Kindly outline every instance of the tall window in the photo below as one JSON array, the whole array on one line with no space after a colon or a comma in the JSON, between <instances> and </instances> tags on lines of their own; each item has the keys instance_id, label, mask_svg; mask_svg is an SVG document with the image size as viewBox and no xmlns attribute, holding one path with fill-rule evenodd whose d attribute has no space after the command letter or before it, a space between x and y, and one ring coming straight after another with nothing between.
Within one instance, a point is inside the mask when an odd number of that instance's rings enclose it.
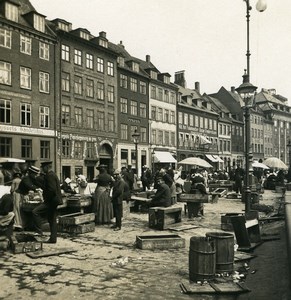
<instances>
[{"instance_id":1,"label":"tall window","mask_svg":"<svg viewBox=\"0 0 291 300\"><path fill-rule=\"evenodd\" d=\"M87 153L86 157L89 158L93 158L95 157L94 144L93 142L87 142Z\"/></svg>"},{"instance_id":2,"label":"tall window","mask_svg":"<svg viewBox=\"0 0 291 300\"><path fill-rule=\"evenodd\" d=\"M164 122L169 123L169 111L170 110L166 109L164 111Z\"/></svg>"},{"instance_id":3,"label":"tall window","mask_svg":"<svg viewBox=\"0 0 291 300\"><path fill-rule=\"evenodd\" d=\"M34 28L39 31L44 32L45 32L45 18L43 16L36 14L34 14Z\"/></svg>"},{"instance_id":4,"label":"tall window","mask_svg":"<svg viewBox=\"0 0 291 300\"><path fill-rule=\"evenodd\" d=\"M92 129L94 128L94 110L90 109L87 109L86 112L86 116L87 128Z\"/></svg>"},{"instance_id":5,"label":"tall window","mask_svg":"<svg viewBox=\"0 0 291 300\"><path fill-rule=\"evenodd\" d=\"M155 129L152 129L151 136L152 145L153 144L157 144L157 133Z\"/></svg>"},{"instance_id":6,"label":"tall window","mask_svg":"<svg viewBox=\"0 0 291 300\"><path fill-rule=\"evenodd\" d=\"M137 92L137 79L133 78L130 78L130 90L134 92Z\"/></svg>"},{"instance_id":7,"label":"tall window","mask_svg":"<svg viewBox=\"0 0 291 300\"><path fill-rule=\"evenodd\" d=\"M41 59L49 61L49 44L43 42L39 42L39 56Z\"/></svg>"},{"instance_id":8,"label":"tall window","mask_svg":"<svg viewBox=\"0 0 291 300\"><path fill-rule=\"evenodd\" d=\"M20 67L20 87L26 89L31 89L31 69L29 68L24 67Z\"/></svg>"},{"instance_id":9,"label":"tall window","mask_svg":"<svg viewBox=\"0 0 291 300\"><path fill-rule=\"evenodd\" d=\"M64 125L68 125L66 126L70 125L70 106L68 105L62 105L62 124Z\"/></svg>"},{"instance_id":10,"label":"tall window","mask_svg":"<svg viewBox=\"0 0 291 300\"><path fill-rule=\"evenodd\" d=\"M70 90L70 74L68 73L62 72L62 80L61 78L62 82L62 91L64 91L69 92Z\"/></svg>"},{"instance_id":11,"label":"tall window","mask_svg":"<svg viewBox=\"0 0 291 300\"><path fill-rule=\"evenodd\" d=\"M49 107L44 106L40 106L39 109L39 124L40 128L49 128Z\"/></svg>"},{"instance_id":12,"label":"tall window","mask_svg":"<svg viewBox=\"0 0 291 300\"><path fill-rule=\"evenodd\" d=\"M0 157L11 157L12 149L12 139L10 138L0 137Z\"/></svg>"},{"instance_id":13,"label":"tall window","mask_svg":"<svg viewBox=\"0 0 291 300\"><path fill-rule=\"evenodd\" d=\"M31 111L31 104L26 103L22 103L20 107L21 109L20 108L21 113L20 124L26 126L31 126L31 116L32 118Z\"/></svg>"},{"instance_id":14,"label":"tall window","mask_svg":"<svg viewBox=\"0 0 291 300\"><path fill-rule=\"evenodd\" d=\"M74 49L74 63L77 65L82 65L82 52L80 50L76 49Z\"/></svg>"},{"instance_id":15,"label":"tall window","mask_svg":"<svg viewBox=\"0 0 291 300\"><path fill-rule=\"evenodd\" d=\"M147 132L147 131L146 127L140 127L140 141L142 142L146 142Z\"/></svg>"},{"instance_id":16,"label":"tall window","mask_svg":"<svg viewBox=\"0 0 291 300\"><path fill-rule=\"evenodd\" d=\"M128 138L128 125L126 124L121 124L121 139L123 140L127 140Z\"/></svg>"},{"instance_id":17,"label":"tall window","mask_svg":"<svg viewBox=\"0 0 291 300\"><path fill-rule=\"evenodd\" d=\"M32 157L32 140L28 139L22 139L21 142L21 156L22 158L31 159Z\"/></svg>"},{"instance_id":18,"label":"tall window","mask_svg":"<svg viewBox=\"0 0 291 300\"><path fill-rule=\"evenodd\" d=\"M175 132L171 132L170 135L171 146L176 146L176 141Z\"/></svg>"},{"instance_id":19,"label":"tall window","mask_svg":"<svg viewBox=\"0 0 291 300\"><path fill-rule=\"evenodd\" d=\"M167 103L169 103L169 92L170 91L166 90L164 92L164 101Z\"/></svg>"},{"instance_id":20,"label":"tall window","mask_svg":"<svg viewBox=\"0 0 291 300\"><path fill-rule=\"evenodd\" d=\"M67 61L69 62L70 60L70 47L66 45L62 44L61 49L62 49L61 52L61 56L62 60Z\"/></svg>"},{"instance_id":21,"label":"tall window","mask_svg":"<svg viewBox=\"0 0 291 300\"><path fill-rule=\"evenodd\" d=\"M146 104L144 103L140 103L140 117L145 118L147 118L146 109Z\"/></svg>"},{"instance_id":22,"label":"tall window","mask_svg":"<svg viewBox=\"0 0 291 300\"><path fill-rule=\"evenodd\" d=\"M176 94L173 92L171 92L170 95L170 103L172 104L176 104Z\"/></svg>"},{"instance_id":23,"label":"tall window","mask_svg":"<svg viewBox=\"0 0 291 300\"><path fill-rule=\"evenodd\" d=\"M156 113L157 109L156 106L152 106L151 109L151 116L152 120L156 120L157 118L157 111Z\"/></svg>"},{"instance_id":24,"label":"tall window","mask_svg":"<svg viewBox=\"0 0 291 300\"><path fill-rule=\"evenodd\" d=\"M94 81L90 79L86 79L86 96L92 98L94 97Z\"/></svg>"},{"instance_id":25,"label":"tall window","mask_svg":"<svg viewBox=\"0 0 291 300\"><path fill-rule=\"evenodd\" d=\"M158 100L164 101L163 100L163 89L162 88L158 88Z\"/></svg>"},{"instance_id":26,"label":"tall window","mask_svg":"<svg viewBox=\"0 0 291 300\"><path fill-rule=\"evenodd\" d=\"M74 76L74 90L75 94L82 95L82 77L78 76Z\"/></svg>"},{"instance_id":27,"label":"tall window","mask_svg":"<svg viewBox=\"0 0 291 300\"><path fill-rule=\"evenodd\" d=\"M130 104L130 111L131 115L137 116L137 102L135 101L131 101Z\"/></svg>"},{"instance_id":28,"label":"tall window","mask_svg":"<svg viewBox=\"0 0 291 300\"><path fill-rule=\"evenodd\" d=\"M157 144L162 145L164 144L163 135L163 131L162 130L158 130L158 135L157 139L158 137Z\"/></svg>"},{"instance_id":29,"label":"tall window","mask_svg":"<svg viewBox=\"0 0 291 300\"><path fill-rule=\"evenodd\" d=\"M108 102L109 102L113 103L114 101L114 86L108 85L107 95L108 97Z\"/></svg>"},{"instance_id":30,"label":"tall window","mask_svg":"<svg viewBox=\"0 0 291 300\"><path fill-rule=\"evenodd\" d=\"M74 146L74 158L78 159L82 159L83 157L83 142L81 141L75 141Z\"/></svg>"},{"instance_id":31,"label":"tall window","mask_svg":"<svg viewBox=\"0 0 291 300\"><path fill-rule=\"evenodd\" d=\"M170 146L170 135L168 131L165 131L164 134L164 142L166 146Z\"/></svg>"},{"instance_id":32,"label":"tall window","mask_svg":"<svg viewBox=\"0 0 291 300\"><path fill-rule=\"evenodd\" d=\"M121 74L120 77L120 87L127 89L128 83L127 85L128 79L129 78L125 75Z\"/></svg>"},{"instance_id":33,"label":"tall window","mask_svg":"<svg viewBox=\"0 0 291 300\"><path fill-rule=\"evenodd\" d=\"M93 55L86 53L86 68L91 69L93 69Z\"/></svg>"},{"instance_id":34,"label":"tall window","mask_svg":"<svg viewBox=\"0 0 291 300\"><path fill-rule=\"evenodd\" d=\"M97 57L97 72L104 73L104 59Z\"/></svg>"},{"instance_id":35,"label":"tall window","mask_svg":"<svg viewBox=\"0 0 291 300\"><path fill-rule=\"evenodd\" d=\"M40 92L49 93L49 73L41 72L39 72L39 90Z\"/></svg>"},{"instance_id":36,"label":"tall window","mask_svg":"<svg viewBox=\"0 0 291 300\"><path fill-rule=\"evenodd\" d=\"M31 55L32 41L32 39L23 35L20 35L20 52L26 54Z\"/></svg>"},{"instance_id":37,"label":"tall window","mask_svg":"<svg viewBox=\"0 0 291 300\"><path fill-rule=\"evenodd\" d=\"M49 159L50 157L50 142L48 141L40 141L40 158L43 159Z\"/></svg>"},{"instance_id":38,"label":"tall window","mask_svg":"<svg viewBox=\"0 0 291 300\"><path fill-rule=\"evenodd\" d=\"M140 81L140 93L146 95L146 82Z\"/></svg>"},{"instance_id":39,"label":"tall window","mask_svg":"<svg viewBox=\"0 0 291 300\"><path fill-rule=\"evenodd\" d=\"M12 33L11 31L6 29L0 28L0 46L3 47L7 48L11 48L12 37Z\"/></svg>"},{"instance_id":40,"label":"tall window","mask_svg":"<svg viewBox=\"0 0 291 300\"><path fill-rule=\"evenodd\" d=\"M175 112L174 111L170 111L170 122L171 124L175 124Z\"/></svg>"},{"instance_id":41,"label":"tall window","mask_svg":"<svg viewBox=\"0 0 291 300\"><path fill-rule=\"evenodd\" d=\"M107 62L107 74L110 76L114 76L114 66L113 62Z\"/></svg>"},{"instance_id":42,"label":"tall window","mask_svg":"<svg viewBox=\"0 0 291 300\"><path fill-rule=\"evenodd\" d=\"M99 81L97 83L97 99L104 100L104 83Z\"/></svg>"},{"instance_id":43,"label":"tall window","mask_svg":"<svg viewBox=\"0 0 291 300\"><path fill-rule=\"evenodd\" d=\"M0 123L11 124L11 102L10 100L0 99Z\"/></svg>"},{"instance_id":44,"label":"tall window","mask_svg":"<svg viewBox=\"0 0 291 300\"><path fill-rule=\"evenodd\" d=\"M159 121L163 121L163 109L162 108L158 108L158 116L157 120Z\"/></svg>"},{"instance_id":45,"label":"tall window","mask_svg":"<svg viewBox=\"0 0 291 300\"><path fill-rule=\"evenodd\" d=\"M83 125L82 116L82 108L76 107L75 108L75 126L80 127L84 126Z\"/></svg>"},{"instance_id":46,"label":"tall window","mask_svg":"<svg viewBox=\"0 0 291 300\"><path fill-rule=\"evenodd\" d=\"M62 156L65 158L70 158L71 154L71 144L70 140L68 140L62 139Z\"/></svg>"},{"instance_id":47,"label":"tall window","mask_svg":"<svg viewBox=\"0 0 291 300\"><path fill-rule=\"evenodd\" d=\"M104 112L100 111L97 112L98 124L98 129L102 131L104 131L105 125L105 116Z\"/></svg>"},{"instance_id":48,"label":"tall window","mask_svg":"<svg viewBox=\"0 0 291 300\"><path fill-rule=\"evenodd\" d=\"M128 113L128 100L125 98L120 98L120 109L121 113Z\"/></svg>"},{"instance_id":49,"label":"tall window","mask_svg":"<svg viewBox=\"0 0 291 300\"><path fill-rule=\"evenodd\" d=\"M19 15L18 6L15 5L11 3L7 2L5 4L5 17L9 20L16 22L18 22Z\"/></svg>"},{"instance_id":50,"label":"tall window","mask_svg":"<svg viewBox=\"0 0 291 300\"><path fill-rule=\"evenodd\" d=\"M11 64L6 62L0 61L0 84L11 85Z\"/></svg>"},{"instance_id":51,"label":"tall window","mask_svg":"<svg viewBox=\"0 0 291 300\"><path fill-rule=\"evenodd\" d=\"M114 118L114 114L109 113L108 116L108 128L109 132L114 132L115 126Z\"/></svg>"},{"instance_id":52,"label":"tall window","mask_svg":"<svg viewBox=\"0 0 291 300\"><path fill-rule=\"evenodd\" d=\"M151 86L151 98L153 99L157 99L157 95L156 88L155 86Z\"/></svg>"}]
</instances>

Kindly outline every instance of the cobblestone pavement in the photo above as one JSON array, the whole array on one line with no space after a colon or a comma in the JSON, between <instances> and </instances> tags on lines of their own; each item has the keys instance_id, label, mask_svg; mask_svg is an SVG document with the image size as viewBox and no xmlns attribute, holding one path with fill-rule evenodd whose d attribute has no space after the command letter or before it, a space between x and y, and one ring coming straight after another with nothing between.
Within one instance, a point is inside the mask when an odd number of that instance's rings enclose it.
<instances>
[{"instance_id":1,"label":"cobblestone pavement","mask_svg":"<svg viewBox=\"0 0 291 300\"><path fill-rule=\"evenodd\" d=\"M227 213L241 213L245 205L239 200L220 198L218 203L205 203L204 216L190 220L183 214L183 225L197 225L197 228L172 233L180 236L186 240L186 248L171 250L142 250L135 247L136 236L143 235L161 234L161 232L148 229L148 215L144 213L132 213L123 222L123 227L121 231L112 231L109 226L96 226L95 232L72 236L65 234L60 235L57 245L49 244L44 244L44 250L67 248L77 250L72 253L33 259L24 254L13 254L9 252L0 253L0 299L109 299L151 299L155 300L164 299L285 299L291 298L264 298L267 294L258 294L261 298L252 298L252 292L235 298L231 297L221 297L205 295L188 295L182 294L179 285L182 281L189 281L188 260L190 236L203 236L210 231L220 231L221 223L221 215ZM258 271L251 279L252 286L261 280L266 280L269 276ZM271 204L276 197L269 191L264 194L262 203ZM283 293L282 288L277 284L278 289ZM278 278L273 277L273 281L278 282ZM256 268L261 269L261 266L256 264ZM169 233L171 231L163 231L162 233ZM272 272L268 268L265 272ZM252 268L252 259L249 264ZM176 205L183 207L182 203ZM257 253L261 256L265 253ZM269 258L265 257L265 263ZM257 290L258 286L253 286Z\"/></svg>"}]
</instances>

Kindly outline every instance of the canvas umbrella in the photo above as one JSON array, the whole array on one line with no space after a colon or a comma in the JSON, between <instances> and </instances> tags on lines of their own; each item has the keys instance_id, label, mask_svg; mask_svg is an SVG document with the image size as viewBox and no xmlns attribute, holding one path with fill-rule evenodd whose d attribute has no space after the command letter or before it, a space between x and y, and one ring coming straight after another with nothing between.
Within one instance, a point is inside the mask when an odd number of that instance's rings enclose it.
<instances>
[{"instance_id":1,"label":"canvas umbrella","mask_svg":"<svg viewBox=\"0 0 291 300\"><path fill-rule=\"evenodd\" d=\"M205 160L198 157L189 157L179 162L178 163L178 164L182 164L196 166L207 168L211 168L214 167Z\"/></svg>"},{"instance_id":2,"label":"canvas umbrella","mask_svg":"<svg viewBox=\"0 0 291 300\"><path fill-rule=\"evenodd\" d=\"M25 160L16 158L15 158L4 157L0 158L0 163L25 163Z\"/></svg>"},{"instance_id":3,"label":"canvas umbrella","mask_svg":"<svg viewBox=\"0 0 291 300\"><path fill-rule=\"evenodd\" d=\"M262 162L266 165L271 168L277 169L281 169L286 170L288 169L288 167L283 161L276 157L270 157L268 158L264 161Z\"/></svg>"},{"instance_id":4,"label":"canvas umbrella","mask_svg":"<svg viewBox=\"0 0 291 300\"><path fill-rule=\"evenodd\" d=\"M252 167L254 168L269 169L269 167L263 163L257 162L259 161L255 161L252 163Z\"/></svg>"}]
</instances>

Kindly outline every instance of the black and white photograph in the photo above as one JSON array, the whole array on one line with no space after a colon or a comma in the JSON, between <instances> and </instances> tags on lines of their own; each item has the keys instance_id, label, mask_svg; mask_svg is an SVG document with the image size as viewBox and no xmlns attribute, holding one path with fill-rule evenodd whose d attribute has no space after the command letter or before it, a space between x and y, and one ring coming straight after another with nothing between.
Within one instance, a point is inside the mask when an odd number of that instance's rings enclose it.
<instances>
[{"instance_id":1,"label":"black and white photograph","mask_svg":"<svg viewBox=\"0 0 291 300\"><path fill-rule=\"evenodd\" d=\"M0 0L0 299L11 300L19 299L54 300L76 299L97 300L291 300L291 58L291 2L287 0L69 0Z\"/></svg>"}]
</instances>

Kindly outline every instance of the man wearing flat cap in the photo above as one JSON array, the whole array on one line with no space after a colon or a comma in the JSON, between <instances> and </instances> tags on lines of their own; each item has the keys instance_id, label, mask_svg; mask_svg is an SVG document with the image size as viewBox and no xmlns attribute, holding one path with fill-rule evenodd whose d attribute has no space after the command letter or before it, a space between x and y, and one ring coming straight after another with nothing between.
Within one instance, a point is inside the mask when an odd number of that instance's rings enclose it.
<instances>
[{"instance_id":1,"label":"man wearing flat cap","mask_svg":"<svg viewBox=\"0 0 291 300\"><path fill-rule=\"evenodd\" d=\"M59 178L57 176L52 169L52 161L46 161L41 163L41 167L44 174L44 179L43 192L44 202L35 208L32 213L35 223L35 227L37 232L42 233L41 227L42 221L42 215L46 214L48 222L50 226L50 238L46 243L57 243L57 229L56 214L58 205L62 204L62 198Z\"/></svg>"}]
</instances>

